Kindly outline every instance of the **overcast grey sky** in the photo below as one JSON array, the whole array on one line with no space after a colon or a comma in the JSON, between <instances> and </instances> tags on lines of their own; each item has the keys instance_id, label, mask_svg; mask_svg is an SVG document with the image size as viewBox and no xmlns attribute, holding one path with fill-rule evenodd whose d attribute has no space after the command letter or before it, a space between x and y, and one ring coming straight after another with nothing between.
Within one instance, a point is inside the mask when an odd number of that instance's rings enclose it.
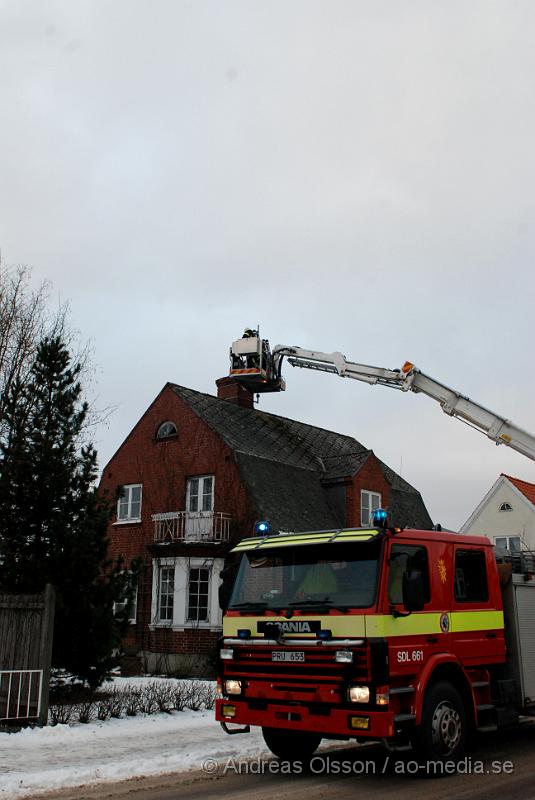
<instances>
[{"instance_id":1,"label":"overcast grey sky","mask_svg":"<svg viewBox=\"0 0 535 800\"><path fill-rule=\"evenodd\" d=\"M269 341L344 353L353 360L395 368L406 360L535 432L533 348L534 274L535 8L532 2L483 0L439 2L272 0L45 1L0 0L0 246L6 262L32 264L36 280L52 279L57 296L71 301L71 322L93 341L100 404L119 406L97 443L103 465L167 380L212 393L215 379L227 373L229 342L258 321ZM286 367L287 393L263 397L261 408L355 436L420 490L434 520L455 528L463 523L501 471L535 482L535 464L444 415L432 400Z\"/></svg>"}]
</instances>

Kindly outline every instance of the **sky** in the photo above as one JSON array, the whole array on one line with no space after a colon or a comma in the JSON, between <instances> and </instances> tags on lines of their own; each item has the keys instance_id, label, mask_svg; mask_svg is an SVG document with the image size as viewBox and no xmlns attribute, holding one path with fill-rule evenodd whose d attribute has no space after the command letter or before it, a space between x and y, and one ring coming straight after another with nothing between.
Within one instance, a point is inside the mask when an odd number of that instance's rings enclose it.
<instances>
[{"instance_id":1,"label":"sky","mask_svg":"<svg viewBox=\"0 0 535 800\"><path fill-rule=\"evenodd\" d=\"M31 265L35 282L53 281L53 302L70 302L70 322L92 346L98 405L116 410L95 435L102 467L167 381L213 393L216 379L228 373L228 346L246 327L258 325L270 342L344 353L350 360L393 368L409 359L425 372L532 431L535 378L533 369L535 124L535 12L531 1L500 1L270 0L269 4L247 0L46 0L0 0L0 249L5 263ZM286 367L287 392L262 396L260 408L354 436L420 490L434 521L455 529L464 522L502 471L535 483L535 463L444 415L431 399Z\"/></svg>"}]
</instances>

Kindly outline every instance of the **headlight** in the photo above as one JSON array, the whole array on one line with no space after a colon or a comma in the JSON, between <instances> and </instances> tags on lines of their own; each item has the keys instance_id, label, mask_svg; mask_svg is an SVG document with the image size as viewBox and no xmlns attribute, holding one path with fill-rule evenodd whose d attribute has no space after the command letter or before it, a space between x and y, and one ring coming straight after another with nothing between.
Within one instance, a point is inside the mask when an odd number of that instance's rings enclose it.
<instances>
[{"instance_id":1,"label":"headlight","mask_svg":"<svg viewBox=\"0 0 535 800\"><path fill-rule=\"evenodd\" d=\"M225 693L229 695L236 695L241 694L242 688L241 681L232 679L230 679L225 681L224 685L225 689Z\"/></svg>"},{"instance_id":2,"label":"headlight","mask_svg":"<svg viewBox=\"0 0 535 800\"><path fill-rule=\"evenodd\" d=\"M349 688L348 694L350 702L361 703L368 703L370 698L370 692L369 687L365 686L353 686Z\"/></svg>"},{"instance_id":3,"label":"headlight","mask_svg":"<svg viewBox=\"0 0 535 800\"><path fill-rule=\"evenodd\" d=\"M220 650L220 658L223 660L229 660L233 659L234 655L234 653L233 649L226 649L224 648Z\"/></svg>"},{"instance_id":4,"label":"headlight","mask_svg":"<svg viewBox=\"0 0 535 800\"><path fill-rule=\"evenodd\" d=\"M341 663L353 663L353 655L352 651L342 650L338 650L340 651L335 651L335 661Z\"/></svg>"}]
</instances>

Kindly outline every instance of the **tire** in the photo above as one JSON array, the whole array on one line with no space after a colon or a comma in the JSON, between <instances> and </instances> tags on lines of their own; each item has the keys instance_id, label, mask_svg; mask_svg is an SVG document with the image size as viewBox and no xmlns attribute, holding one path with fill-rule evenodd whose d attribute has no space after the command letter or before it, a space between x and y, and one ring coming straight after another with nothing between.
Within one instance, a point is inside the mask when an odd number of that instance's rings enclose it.
<instances>
[{"instance_id":1,"label":"tire","mask_svg":"<svg viewBox=\"0 0 535 800\"><path fill-rule=\"evenodd\" d=\"M263 727L262 729L264 740L267 746L273 754L282 760L289 761L305 761L309 760L319 746L322 738L319 734Z\"/></svg>"},{"instance_id":2,"label":"tire","mask_svg":"<svg viewBox=\"0 0 535 800\"><path fill-rule=\"evenodd\" d=\"M420 760L440 762L452 761L456 762L460 760L466 750L467 734L467 715L463 701L457 689L451 684L447 682L439 682L430 686L427 691L424 702L421 724L413 739L413 746Z\"/></svg>"}]
</instances>

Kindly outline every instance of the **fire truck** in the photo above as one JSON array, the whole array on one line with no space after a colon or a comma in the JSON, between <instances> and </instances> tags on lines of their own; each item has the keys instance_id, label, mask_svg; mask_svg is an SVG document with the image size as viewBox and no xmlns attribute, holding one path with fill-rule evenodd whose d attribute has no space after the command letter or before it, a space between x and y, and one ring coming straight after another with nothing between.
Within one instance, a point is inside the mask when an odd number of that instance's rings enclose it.
<instances>
[{"instance_id":1,"label":"fire truck","mask_svg":"<svg viewBox=\"0 0 535 800\"><path fill-rule=\"evenodd\" d=\"M216 716L227 733L248 732L251 726L261 726L267 747L279 758L294 760L310 758L322 739L369 741L380 740L393 749L412 749L423 760L448 761L461 758L474 731L490 731L535 714L535 558L530 552L498 556L488 538L438 531L392 528L386 510L376 509L370 528L288 533L271 531L267 522L258 525L255 536L243 540L233 549L219 593L224 615L219 660ZM284 356L295 366L321 370L374 383L427 394L437 400L445 412L469 422L492 439L535 459L535 438L509 421L426 376L409 363L396 371L350 363L343 356L280 346L271 351L267 342L253 335L232 345L230 374L261 391L284 390L280 367Z\"/></svg>"}]
</instances>

